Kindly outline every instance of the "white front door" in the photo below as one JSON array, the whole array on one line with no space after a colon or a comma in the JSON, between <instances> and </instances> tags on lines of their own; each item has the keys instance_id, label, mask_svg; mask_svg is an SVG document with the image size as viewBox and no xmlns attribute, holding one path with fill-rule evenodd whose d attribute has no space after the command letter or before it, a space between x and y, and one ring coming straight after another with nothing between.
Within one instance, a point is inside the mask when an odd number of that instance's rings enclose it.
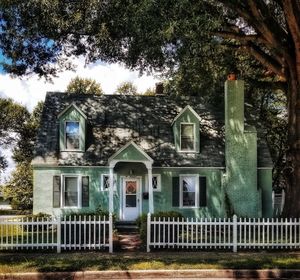
<instances>
[{"instance_id":1,"label":"white front door","mask_svg":"<svg viewBox=\"0 0 300 280\"><path fill-rule=\"evenodd\" d=\"M139 216L140 212L140 202L141 198L140 187L140 180L136 178L124 178L123 185L123 220L127 220L128 221L134 220Z\"/></svg>"}]
</instances>

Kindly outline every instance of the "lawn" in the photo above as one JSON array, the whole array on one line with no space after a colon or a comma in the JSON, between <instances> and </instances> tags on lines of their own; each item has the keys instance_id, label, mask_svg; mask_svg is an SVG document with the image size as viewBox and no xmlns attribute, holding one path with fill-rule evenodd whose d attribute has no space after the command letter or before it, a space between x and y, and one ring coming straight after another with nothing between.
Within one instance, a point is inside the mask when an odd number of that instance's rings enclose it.
<instances>
[{"instance_id":1,"label":"lawn","mask_svg":"<svg viewBox=\"0 0 300 280\"><path fill-rule=\"evenodd\" d=\"M0 273L27 272L70 271L103 270L130 270L165 269L220 269L224 268L235 269L239 268L246 269L265 269L269 268L300 269L300 252L293 252L288 251L284 252L235 253L227 252L161 252L143 253L139 252L127 253L115 253L111 255L105 252L67 252L59 254L53 253L41 253L23 252L15 253L5 252L0 254Z\"/></svg>"}]
</instances>

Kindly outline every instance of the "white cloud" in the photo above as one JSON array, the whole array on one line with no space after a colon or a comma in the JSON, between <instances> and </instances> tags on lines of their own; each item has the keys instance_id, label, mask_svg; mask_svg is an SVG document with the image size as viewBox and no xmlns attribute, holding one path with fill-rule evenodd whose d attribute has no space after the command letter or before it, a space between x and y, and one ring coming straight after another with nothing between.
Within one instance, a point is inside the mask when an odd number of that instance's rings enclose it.
<instances>
[{"instance_id":1,"label":"white cloud","mask_svg":"<svg viewBox=\"0 0 300 280\"><path fill-rule=\"evenodd\" d=\"M44 100L47 91L64 91L71 79L77 76L94 79L100 83L105 93L112 94L120 83L126 81L132 81L137 87L139 91L144 91L150 87L154 87L156 80L153 76L145 76L147 75L139 76L139 71L131 71L118 64L95 63L85 66L84 59L82 58L78 58L72 61L77 66L75 71L66 71L59 74L59 77L53 79L52 83L46 81L35 76L28 78L18 79L20 78L13 78L6 74L0 75L0 97L9 97L27 107L31 111L39 101Z\"/></svg>"}]
</instances>

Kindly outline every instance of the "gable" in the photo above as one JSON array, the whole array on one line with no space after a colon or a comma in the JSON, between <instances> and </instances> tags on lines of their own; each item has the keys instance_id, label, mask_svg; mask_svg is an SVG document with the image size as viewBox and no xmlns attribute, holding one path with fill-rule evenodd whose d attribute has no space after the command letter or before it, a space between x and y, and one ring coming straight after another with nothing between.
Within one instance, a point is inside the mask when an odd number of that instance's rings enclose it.
<instances>
[{"instance_id":1,"label":"gable","mask_svg":"<svg viewBox=\"0 0 300 280\"><path fill-rule=\"evenodd\" d=\"M79 120L82 118L87 119L87 116L73 103L68 106L62 111L58 114L57 118L61 120L64 119L64 120L67 119Z\"/></svg>"},{"instance_id":2,"label":"gable","mask_svg":"<svg viewBox=\"0 0 300 280\"><path fill-rule=\"evenodd\" d=\"M148 161L153 162L153 160L139 147L132 141L123 147L113 155L109 158L109 161L113 160L118 161L141 161L143 162Z\"/></svg>"},{"instance_id":3,"label":"gable","mask_svg":"<svg viewBox=\"0 0 300 280\"><path fill-rule=\"evenodd\" d=\"M196 113L194 109L189 105L188 105L183 109L182 109L180 113L175 117L172 123L172 125L176 122L180 121L193 122L200 122L201 120L200 116Z\"/></svg>"}]
</instances>

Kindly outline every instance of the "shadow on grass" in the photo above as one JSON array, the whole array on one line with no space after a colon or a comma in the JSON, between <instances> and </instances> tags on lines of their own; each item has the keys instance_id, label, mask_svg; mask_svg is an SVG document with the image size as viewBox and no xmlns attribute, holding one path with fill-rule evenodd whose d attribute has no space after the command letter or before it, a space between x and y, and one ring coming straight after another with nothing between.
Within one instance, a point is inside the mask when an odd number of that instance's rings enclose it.
<instances>
[{"instance_id":1,"label":"shadow on grass","mask_svg":"<svg viewBox=\"0 0 300 280\"><path fill-rule=\"evenodd\" d=\"M254 269L300 269L300 258L296 255L280 253L267 254L261 253L257 254L253 253L243 254L224 253L220 254L214 253L200 252L186 256L183 252L171 253L173 254L160 252L145 254L132 254L128 255L119 253L111 255L107 253L91 252L65 252L60 254L52 253L20 253L0 253L0 273L25 272L65 272L95 270L121 270L125 271L132 270L163 269Z\"/></svg>"}]
</instances>

